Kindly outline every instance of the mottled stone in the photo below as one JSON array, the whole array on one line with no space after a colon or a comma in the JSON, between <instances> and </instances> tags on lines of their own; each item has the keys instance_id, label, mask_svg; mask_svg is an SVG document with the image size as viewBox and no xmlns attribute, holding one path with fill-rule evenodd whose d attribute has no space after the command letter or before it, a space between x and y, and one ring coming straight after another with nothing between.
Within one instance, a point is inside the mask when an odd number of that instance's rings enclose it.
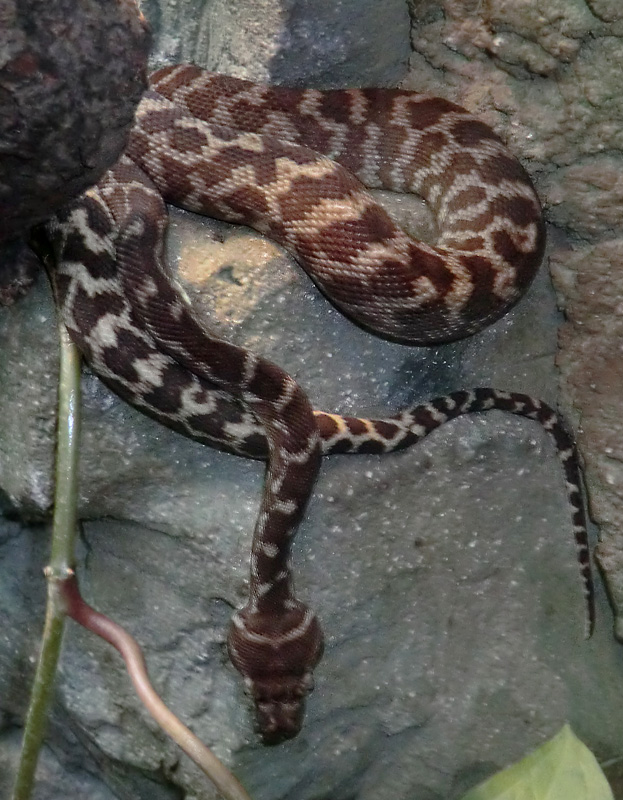
<instances>
[{"instance_id":1,"label":"mottled stone","mask_svg":"<svg viewBox=\"0 0 623 800\"><path fill-rule=\"evenodd\" d=\"M444 69L447 82L443 94L474 111L500 132L519 156L528 159L550 226L550 253L559 303L569 317L560 335L557 363L561 370L561 405L575 425L586 466L593 518L605 526L598 553L617 615L616 636L623 637L620 617L623 606L623 516L621 500L622 480L617 440L620 401L619 354L623 341L619 320L621 291L619 270L621 243L616 233L623 223L621 178L623 163L623 103L618 89L623 48L623 23L613 3L556 2L543 5L506 2L491 4L479 14L465 14L467 4L460 0L432 1L417 9L432 21L413 32L412 70L406 85L437 92L438 69Z\"/></svg>"},{"instance_id":2,"label":"mottled stone","mask_svg":"<svg viewBox=\"0 0 623 800\"><path fill-rule=\"evenodd\" d=\"M101 782L97 777L74 763L68 770L68 765L60 762L49 748L44 747L38 764L36 785L31 800L47 800L58 797L87 798L91 800L117 800L118 796ZM10 798L12 789L11 776L17 762L20 745L20 738L18 730L14 729L8 733L0 734L0 792L3 798Z\"/></svg>"},{"instance_id":3,"label":"mottled stone","mask_svg":"<svg viewBox=\"0 0 623 800\"><path fill-rule=\"evenodd\" d=\"M252 79L284 84L324 87L376 85L395 85L406 73L409 51L409 16L407 6L402 0L342 0L338 3L332 0L256 0L252 3L217 0L208 4L192 0L170 3L165 0L148 0L143 6L155 29L154 63L191 61L212 70Z\"/></svg>"},{"instance_id":4,"label":"mottled stone","mask_svg":"<svg viewBox=\"0 0 623 800\"><path fill-rule=\"evenodd\" d=\"M595 246L578 247L575 251L558 249L552 260L553 275L565 301L566 322L560 334L561 349L557 360L568 395L568 403L577 425L579 443L584 456L586 481L590 491L592 517L601 527L601 538L596 551L599 563L605 574L615 613L615 635L623 641L623 422L621 414L621 399L623 395L623 366L621 356L623 341L623 322L621 316L621 299L623 295L623 279L619 266L623 257L623 239L606 239ZM593 185L589 192L598 194Z\"/></svg>"},{"instance_id":5,"label":"mottled stone","mask_svg":"<svg viewBox=\"0 0 623 800\"><path fill-rule=\"evenodd\" d=\"M149 39L145 23L132 0L118 0L112 3L69 0L0 0L0 242L18 235L93 184L117 159L124 146L138 101L145 87L145 71Z\"/></svg>"},{"instance_id":6,"label":"mottled stone","mask_svg":"<svg viewBox=\"0 0 623 800\"><path fill-rule=\"evenodd\" d=\"M251 735L252 718L237 675L226 659L224 641L231 609L243 600L250 536L259 500L263 467L182 439L121 404L95 378L86 377L81 488L84 541L78 568L86 598L130 629L145 646L151 675L168 703L235 768L255 798L338 797L337 785L360 785L361 797L411 797L416 790L446 796L454 785L463 789L545 737L569 717L588 741L604 741L593 726L595 701L613 703L618 681L603 655L614 647L602 623L594 646L582 643L583 607L560 468L545 435L533 424L495 413L450 424L407 453L384 457L328 458L294 550L298 590L317 609L328 639L303 732L297 740L266 753ZM304 275L256 235L177 212L170 249L188 291L215 327L286 365L322 407L381 412L458 386L486 383L527 390L551 399L556 316L544 272L520 308L475 340L434 350L413 349L376 340L344 319L309 285ZM127 763L181 786L201 800L215 797L197 772L141 713L117 655L72 624L68 633L58 694L58 713L87 733L99 760ZM35 605L25 597L19 614L7 617L4 685L10 685L35 653L43 591L44 531L17 547L15 530L0 549L0 570L12 580L5 588L38 587ZM53 373L52 307L43 281L35 294L4 316L12 322L2 337L3 371L16 372L10 361L49 350ZM49 486L44 465L20 478L15 463L32 464L34 453L51 458L51 445L36 444L32 427L16 421L32 419L14 399L2 410L14 437L13 455L3 468L3 485L10 475L14 502L37 506L33 490ZM54 387L41 377L33 355L28 368L40 404L53 405ZM26 681L10 706L12 716L24 709ZM23 351L6 349L4 342L22 340L27 330L31 339ZM31 323L34 308L39 308L39 326ZM151 798L143 786L133 796ZM14 661L15 642L24 656ZM36 393L22 385L24 398ZM50 500L37 501L43 512Z\"/></svg>"}]
</instances>

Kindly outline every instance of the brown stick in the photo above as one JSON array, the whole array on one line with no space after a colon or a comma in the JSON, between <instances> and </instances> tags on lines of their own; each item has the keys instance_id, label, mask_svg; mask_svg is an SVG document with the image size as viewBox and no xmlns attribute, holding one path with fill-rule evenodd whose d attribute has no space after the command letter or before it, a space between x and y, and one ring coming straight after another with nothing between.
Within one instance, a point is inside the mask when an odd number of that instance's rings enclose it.
<instances>
[{"instance_id":1,"label":"brown stick","mask_svg":"<svg viewBox=\"0 0 623 800\"><path fill-rule=\"evenodd\" d=\"M168 708L154 690L149 679L142 651L134 638L119 625L87 604L82 597L74 574L59 583L59 591L64 602L67 615L86 628L112 644L119 652L123 658L129 675L134 685L136 692L148 711L160 726L200 768L211 780L226 800L251 800L249 795L237 779L225 766Z\"/></svg>"}]
</instances>

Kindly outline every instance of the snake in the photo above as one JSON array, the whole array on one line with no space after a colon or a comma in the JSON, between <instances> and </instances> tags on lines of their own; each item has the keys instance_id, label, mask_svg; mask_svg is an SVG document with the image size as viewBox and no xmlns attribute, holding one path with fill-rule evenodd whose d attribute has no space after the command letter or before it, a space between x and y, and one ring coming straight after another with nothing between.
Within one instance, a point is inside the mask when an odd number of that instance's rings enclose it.
<instances>
[{"instance_id":1,"label":"snake","mask_svg":"<svg viewBox=\"0 0 623 800\"><path fill-rule=\"evenodd\" d=\"M358 325L389 340L420 346L448 342L476 333L502 316L525 294L543 258L545 235L541 206L527 173L491 128L459 106L442 98L400 89L298 89L260 85L181 63L154 71L140 103L124 154L94 187L46 222L45 232L55 252L52 279L56 301L68 331L94 372L120 397L164 425L205 444L266 462L265 482L251 546L248 600L234 612L227 640L228 653L252 699L258 732L267 745L295 736L301 728L306 700L323 648L323 632L315 612L295 595L290 550L324 455L351 453L382 454L407 448L457 416L496 409L536 420L552 438L563 469L590 627L594 618L593 590L578 454L564 421L546 403L525 394L482 388L451 393L377 420L316 411L300 386L279 366L212 333L197 316L167 267L164 248L168 221L166 204L255 228L290 252L329 301ZM369 192L372 187L422 196L433 214L439 234L435 245L414 239L397 226Z\"/></svg>"}]
</instances>

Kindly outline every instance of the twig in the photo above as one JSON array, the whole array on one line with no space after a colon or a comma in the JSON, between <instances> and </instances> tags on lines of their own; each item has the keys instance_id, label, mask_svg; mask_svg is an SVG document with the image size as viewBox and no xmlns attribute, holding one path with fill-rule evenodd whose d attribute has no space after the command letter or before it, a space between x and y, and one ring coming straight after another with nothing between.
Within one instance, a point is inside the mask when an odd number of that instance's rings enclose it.
<instances>
[{"instance_id":1,"label":"twig","mask_svg":"<svg viewBox=\"0 0 623 800\"><path fill-rule=\"evenodd\" d=\"M30 800L39 754L45 731L48 709L50 704L63 633L65 613L58 591L59 582L72 573L76 527L77 484L78 478L78 446L80 422L80 356L70 340L64 325L59 323L60 347L60 363L57 446L55 476L55 500L50 563L45 572L48 579L48 594L44 632L25 725L22 747L11 800Z\"/></svg>"},{"instance_id":2,"label":"twig","mask_svg":"<svg viewBox=\"0 0 623 800\"><path fill-rule=\"evenodd\" d=\"M89 630L113 644L123 657L130 677L141 700L162 729L175 741L212 781L226 800L252 800L241 784L225 766L166 706L151 686L139 645L123 628L89 606L81 597L74 571L74 554L77 525L78 453L80 418L80 358L77 350L70 340L64 324L59 323L59 332L61 344L57 451L55 475L55 501L50 562L45 571L48 582L48 599L42 644L25 725L22 749L11 800L30 800L34 783L37 762L45 731L48 709L50 704L66 616L70 616Z\"/></svg>"},{"instance_id":3,"label":"twig","mask_svg":"<svg viewBox=\"0 0 623 800\"><path fill-rule=\"evenodd\" d=\"M133 637L119 625L87 604L80 595L78 584L75 576L70 576L58 586L66 607L66 613L85 628L103 638L116 648L124 659L128 673L139 697L151 715L161 727L199 767L211 780L226 800L252 800L235 776L225 766L167 707L152 687L148 675L143 655L139 645Z\"/></svg>"}]
</instances>

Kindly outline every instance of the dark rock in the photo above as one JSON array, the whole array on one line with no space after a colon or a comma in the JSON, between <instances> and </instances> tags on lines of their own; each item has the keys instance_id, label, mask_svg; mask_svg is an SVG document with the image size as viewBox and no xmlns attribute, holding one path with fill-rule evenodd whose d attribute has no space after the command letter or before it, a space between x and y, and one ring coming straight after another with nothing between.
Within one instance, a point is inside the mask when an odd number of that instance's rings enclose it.
<instances>
[{"instance_id":1,"label":"dark rock","mask_svg":"<svg viewBox=\"0 0 623 800\"><path fill-rule=\"evenodd\" d=\"M49 215L98 180L102 173L115 162L124 146L136 105L145 87L145 71L149 37L146 26L132 0L104 3L94 0L0 0L0 242L13 237Z\"/></svg>"}]
</instances>

